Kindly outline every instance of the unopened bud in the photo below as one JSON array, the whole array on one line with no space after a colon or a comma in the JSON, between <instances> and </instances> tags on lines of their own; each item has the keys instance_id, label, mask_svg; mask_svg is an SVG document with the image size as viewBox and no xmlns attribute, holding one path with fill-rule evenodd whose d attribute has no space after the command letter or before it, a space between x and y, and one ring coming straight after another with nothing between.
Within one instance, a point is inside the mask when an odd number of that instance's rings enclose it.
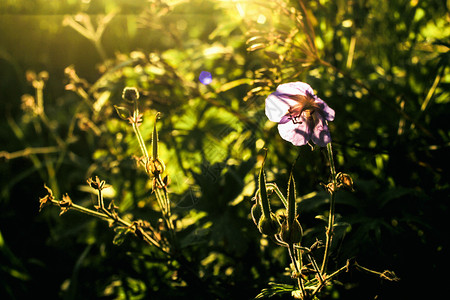
<instances>
[{"instance_id":1,"label":"unopened bud","mask_svg":"<svg viewBox=\"0 0 450 300\"><path fill-rule=\"evenodd\" d=\"M125 87L123 91L122 98L127 101L129 102L133 102L138 100L139 98L139 93L137 89L133 87Z\"/></svg>"},{"instance_id":2,"label":"unopened bud","mask_svg":"<svg viewBox=\"0 0 450 300\"><path fill-rule=\"evenodd\" d=\"M281 227L281 226L275 214L271 213L269 217L262 215L258 223L258 228L261 233L270 236L272 236L280 233Z\"/></svg>"},{"instance_id":3,"label":"unopened bud","mask_svg":"<svg viewBox=\"0 0 450 300\"><path fill-rule=\"evenodd\" d=\"M147 167L148 172L152 174L153 176L157 176L158 174L162 174L165 170L165 166L164 162L160 159L159 158L157 159L152 159L148 162Z\"/></svg>"},{"instance_id":4,"label":"unopened bud","mask_svg":"<svg viewBox=\"0 0 450 300\"><path fill-rule=\"evenodd\" d=\"M261 207L258 202L257 200L255 204L254 203L251 209L251 215L254 223L258 226L259 222L260 219L262 215L262 211Z\"/></svg>"},{"instance_id":5,"label":"unopened bud","mask_svg":"<svg viewBox=\"0 0 450 300\"><path fill-rule=\"evenodd\" d=\"M104 181L105 180L100 180L98 176L96 176L95 180L91 178L90 177L87 181L88 185L90 185L93 189L100 190L100 191L106 188L110 187L111 186Z\"/></svg>"},{"instance_id":6,"label":"unopened bud","mask_svg":"<svg viewBox=\"0 0 450 300\"><path fill-rule=\"evenodd\" d=\"M49 73L46 71L41 71L37 76L38 80L40 80L47 81L49 77Z\"/></svg>"},{"instance_id":7,"label":"unopened bud","mask_svg":"<svg viewBox=\"0 0 450 300\"><path fill-rule=\"evenodd\" d=\"M297 219L295 219L293 223L289 227L287 221L283 222L281 230L281 238L285 243L289 244L293 244L300 243L301 240L303 235L303 231L301 226Z\"/></svg>"}]
</instances>

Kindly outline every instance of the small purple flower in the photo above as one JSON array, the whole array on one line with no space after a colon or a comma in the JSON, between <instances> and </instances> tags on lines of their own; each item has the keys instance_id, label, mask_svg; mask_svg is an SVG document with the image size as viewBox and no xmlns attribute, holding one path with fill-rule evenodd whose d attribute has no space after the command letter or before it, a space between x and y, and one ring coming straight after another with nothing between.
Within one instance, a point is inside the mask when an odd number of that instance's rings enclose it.
<instances>
[{"instance_id":1,"label":"small purple flower","mask_svg":"<svg viewBox=\"0 0 450 300\"><path fill-rule=\"evenodd\" d=\"M326 103L315 95L312 89L307 83L299 82L294 82L279 85L274 93L270 94L266 99L265 113L269 120L278 123L278 129L281 137L286 140L297 146L305 145L310 140L321 147L325 147L331 140L330 132L327 125L327 121L333 121L335 116L335 111L329 107Z\"/></svg>"},{"instance_id":2,"label":"small purple flower","mask_svg":"<svg viewBox=\"0 0 450 300\"><path fill-rule=\"evenodd\" d=\"M209 72L205 71L201 71L200 76L199 74L199 79L201 83L205 85L209 85L212 81L212 74Z\"/></svg>"}]
</instances>

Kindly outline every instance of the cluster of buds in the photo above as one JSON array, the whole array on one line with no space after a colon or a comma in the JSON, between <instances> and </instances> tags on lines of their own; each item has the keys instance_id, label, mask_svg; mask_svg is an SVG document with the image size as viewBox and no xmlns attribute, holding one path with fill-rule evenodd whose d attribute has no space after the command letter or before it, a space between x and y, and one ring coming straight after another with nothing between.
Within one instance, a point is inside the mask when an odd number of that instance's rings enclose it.
<instances>
[{"instance_id":1,"label":"cluster of buds","mask_svg":"<svg viewBox=\"0 0 450 300\"><path fill-rule=\"evenodd\" d=\"M35 97L29 94L24 94L21 99L22 102L21 105L22 110L26 112L30 112L36 115L41 115L44 113L43 100L43 91L46 82L49 78L49 73L46 71L42 71L37 74L33 71L30 70L26 72L26 77L27 81L31 84L36 91Z\"/></svg>"},{"instance_id":2,"label":"cluster of buds","mask_svg":"<svg viewBox=\"0 0 450 300\"><path fill-rule=\"evenodd\" d=\"M55 200L55 197L53 196L53 192L50 188L45 185L44 186L44 187L47 191L47 195L42 198L39 199L40 204L39 211L40 211L45 207L52 204L56 204L57 205L61 208L60 215L64 214L66 212L72 207L73 203L71 199L68 195L68 194L63 195L63 196L62 200Z\"/></svg>"},{"instance_id":3,"label":"cluster of buds","mask_svg":"<svg viewBox=\"0 0 450 300\"><path fill-rule=\"evenodd\" d=\"M147 173L153 179L153 188L157 187L162 188L166 186L168 181L167 176L163 178L161 177L165 170L165 163L159 158L158 149L158 132L156 127L156 123L160 115L159 111L156 115L152 135L152 142L151 149L152 147L151 157L148 153L144 141L138 128L141 124L143 115L139 111L138 106L138 102L140 95L137 89L133 87L127 87L123 89L122 98L123 100L133 105L133 111L130 111L127 107L114 105L116 111L121 119L128 120L131 125L132 125L138 140L143 156L137 160L143 165Z\"/></svg>"},{"instance_id":4,"label":"cluster of buds","mask_svg":"<svg viewBox=\"0 0 450 300\"><path fill-rule=\"evenodd\" d=\"M49 73L46 71L42 71L37 74L33 71L27 71L26 74L26 78L28 82L30 82L35 89L43 89L46 81L47 81L49 77Z\"/></svg>"},{"instance_id":5,"label":"cluster of buds","mask_svg":"<svg viewBox=\"0 0 450 300\"><path fill-rule=\"evenodd\" d=\"M301 226L297 219L295 196L295 184L292 175L292 173L289 181L288 196L288 201L282 199L286 206L287 211L287 215L281 225L280 218L271 211L268 192L264 170L264 165L266 157L264 159L259 175L259 188L254 198L256 202L252 207L251 213L253 220L257 226L259 231L263 234L274 237L283 244L291 245L300 243L303 235L303 231Z\"/></svg>"},{"instance_id":6,"label":"cluster of buds","mask_svg":"<svg viewBox=\"0 0 450 300\"><path fill-rule=\"evenodd\" d=\"M75 67L72 65L65 68L64 72L67 77L69 81L69 82L65 87L66 90L73 91L75 92L84 98L88 96L87 95L85 91L88 87L89 89L89 84L86 80L79 77L75 70Z\"/></svg>"},{"instance_id":7,"label":"cluster of buds","mask_svg":"<svg viewBox=\"0 0 450 300\"><path fill-rule=\"evenodd\" d=\"M97 177L96 175L95 180L91 178L88 179L87 182L89 186L96 190L102 191L102 190L111 186L112 185L106 184L107 183L103 180L100 180L98 176Z\"/></svg>"}]
</instances>

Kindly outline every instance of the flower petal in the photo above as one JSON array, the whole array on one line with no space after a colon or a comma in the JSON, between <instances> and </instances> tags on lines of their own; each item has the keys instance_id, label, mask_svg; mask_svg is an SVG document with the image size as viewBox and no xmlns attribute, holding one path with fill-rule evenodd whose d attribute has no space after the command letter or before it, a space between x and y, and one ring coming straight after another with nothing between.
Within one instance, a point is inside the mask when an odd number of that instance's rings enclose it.
<instances>
[{"instance_id":1,"label":"flower petal","mask_svg":"<svg viewBox=\"0 0 450 300\"><path fill-rule=\"evenodd\" d=\"M301 82L293 82L279 85L274 93L270 94L266 99L265 104L265 111L266 115L270 121L276 122L280 122L285 115L291 107L298 105L297 101L291 98L290 96L299 95L305 95L308 93L314 95L312 88L308 84Z\"/></svg>"},{"instance_id":2,"label":"flower petal","mask_svg":"<svg viewBox=\"0 0 450 300\"><path fill-rule=\"evenodd\" d=\"M285 116L288 111L290 107L290 103L284 99L282 99L278 96L277 92L274 92L267 97L265 101L265 113L269 120L275 122L280 122L284 115Z\"/></svg>"},{"instance_id":3,"label":"flower petal","mask_svg":"<svg viewBox=\"0 0 450 300\"><path fill-rule=\"evenodd\" d=\"M319 106L321 108L321 112L320 113L325 119L329 121L333 121L335 117L335 111L331 108L321 99L317 97L315 101Z\"/></svg>"},{"instance_id":4,"label":"flower petal","mask_svg":"<svg viewBox=\"0 0 450 300\"><path fill-rule=\"evenodd\" d=\"M298 102L288 97L290 96L285 94L280 94L276 91L267 97L265 103L265 111L266 115L270 121L276 122L280 122L286 115L291 107L295 106Z\"/></svg>"},{"instance_id":5,"label":"flower petal","mask_svg":"<svg viewBox=\"0 0 450 300\"><path fill-rule=\"evenodd\" d=\"M311 136L311 140L317 145L323 147L324 147L329 143L331 142L331 136L327 125L326 122L320 114L316 113L314 115L315 126L313 130L313 132Z\"/></svg>"},{"instance_id":6,"label":"flower petal","mask_svg":"<svg viewBox=\"0 0 450 300\"><path fill-rule=\"evenodd\" d=\"M306 95L308 92L310 95L314 95L314 93L310 85L306 83L298 81L299 82L294 82L282 84L278 86L276 92L281 95L283 94L288 95Z\"/></svg>"},{"instance_id":7,"label":"flower petal","mask_svg":"<svg viewBox=\"0 0 450 300\"><path fill-rule=\"evenodd\" d=\"M278 124L278 128L280 136L285 140L288 141L297 146L305 145L309 141L311 137L311 130L308 124L305 119L301 116L302 123L296 123L292 122L282 123Z\"/></svg>"},{"instance_id":8,"label":"flower petal","mask_svg":"<svg viewBox=\"0 0 450 300\"><path fill-rule=\"evenodd\" d=\"M279 124L284 124L288 122L292 121L292 120L289 114L287 114L283 116L279 122Z\"/></svg>"}]
</instances>

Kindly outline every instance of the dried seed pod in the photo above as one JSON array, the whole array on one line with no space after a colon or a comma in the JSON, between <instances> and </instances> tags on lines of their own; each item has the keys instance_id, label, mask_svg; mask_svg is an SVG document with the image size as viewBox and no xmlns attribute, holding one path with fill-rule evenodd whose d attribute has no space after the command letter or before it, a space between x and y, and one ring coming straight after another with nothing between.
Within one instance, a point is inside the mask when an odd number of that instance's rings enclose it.
<instances>
[{"instance_id":1,"label":"dried seed pod","mask_svg":"<svg viewBox=\"0 0 450 300\"><path fill-rule=\"evenodd\" d=\"M338 187L343 188L350 191L354 191L353 186L353 181L350 175L349 175L345 173L338 173L336 177L336 180L338 184Z\"/></svg>"}]
</instances>

